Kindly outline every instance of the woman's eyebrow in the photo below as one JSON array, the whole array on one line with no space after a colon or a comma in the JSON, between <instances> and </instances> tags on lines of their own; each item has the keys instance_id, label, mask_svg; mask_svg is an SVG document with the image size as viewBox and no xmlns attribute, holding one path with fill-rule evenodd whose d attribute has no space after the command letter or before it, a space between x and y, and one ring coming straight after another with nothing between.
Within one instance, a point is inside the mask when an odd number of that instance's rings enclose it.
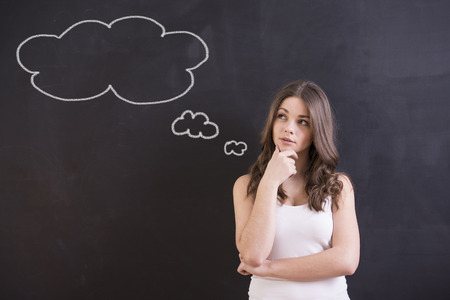
<instances>
[{"instance_id":1,"label":"woman's eyebrow","mask_svg":"<svg viewBox=\"0 0 450 300\"><path fill-rule=\"evenodd\" d=\"M310 118L310 116L308 115L298 115L298 117L303 118ZM290 112L286 109L282 107L280 107L279 110L283 110L287 113L288 113Z\"/></svg>"}]
</instances>

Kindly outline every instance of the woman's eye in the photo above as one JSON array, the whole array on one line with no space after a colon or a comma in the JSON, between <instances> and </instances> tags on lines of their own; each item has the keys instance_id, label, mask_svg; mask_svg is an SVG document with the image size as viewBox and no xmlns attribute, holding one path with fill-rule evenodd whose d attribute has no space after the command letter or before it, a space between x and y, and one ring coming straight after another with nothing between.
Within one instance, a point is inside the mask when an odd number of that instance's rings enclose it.
<instances>
[{"instance_id":1,"label":"woman's eye","mask_svg":"<svg viewBox=\"0 0 450 300\"><path fill-rule=\"evenodd\" d=\"M298 124L299 123L301 125L307 126L310 124L305 120L299 120Z\"/></svg>"},{"instance_id":2,"label":"woman's eye","mask_svg":"<svg viewBox=\"0 0 450 300\"><path fill-rule=\"evenodd\" d=\"M287 117L283 114L278 114L277 118L278 117L280 119L284 119Z\"/></svg>"}]
</instances>

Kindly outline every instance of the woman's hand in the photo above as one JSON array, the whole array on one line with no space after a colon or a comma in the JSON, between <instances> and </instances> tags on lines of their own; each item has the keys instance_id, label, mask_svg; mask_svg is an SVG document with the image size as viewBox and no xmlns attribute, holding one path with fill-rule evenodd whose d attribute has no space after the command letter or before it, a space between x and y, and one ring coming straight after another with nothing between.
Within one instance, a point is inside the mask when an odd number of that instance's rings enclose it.
<instances>
[{"instance_id":1,"label":"woman's hand","mask_svg":"<svg viewBox=\"0 0 450 300\"><path fill-rule=\"evenodd\" d=\"M245 263L244 259L240 253L239 256L241 262L239 266L238 267L237 272L241 274L246 276L249 275L254 275L262 277L268 276L269 265L271 261L267 260L264 261L261 265L257 266L252 266Z\"/></svg>"},{"instance_id":2,"label":"woman's hand","mask_svg":"<svg viewBox=\"0 0 450 300\"><path fill-rule=\"evenodd\" d=\"M277 186L281 185L285 180L297 173L295 162L299 158L296 152L292 150L280 151L277 145L276 148L263 176L277 184Z\"/></svg>"}]
</instances>

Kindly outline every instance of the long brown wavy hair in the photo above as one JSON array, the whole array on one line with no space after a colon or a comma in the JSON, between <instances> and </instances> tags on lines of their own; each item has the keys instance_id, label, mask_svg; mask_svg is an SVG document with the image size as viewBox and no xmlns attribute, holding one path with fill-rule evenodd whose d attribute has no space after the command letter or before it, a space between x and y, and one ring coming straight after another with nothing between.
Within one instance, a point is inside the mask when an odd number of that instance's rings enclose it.
<instances>
[{"instance_id":1,"label":"long brown wavy hair","mask_svg":"<svg viewBox=\"0 0 450 300\"><path fill-rule=\"evenodd\" d=\"M335 123L333 114L327 97L323 90L316 84L310 81L302 80L298 80L288 84L277 93L271 105L265 126L262 132L260 144L262 149L261 153L254 164L250 167L250 174L251 178L247 187L247 195L255 196L261 179L270 160L275 149L272 132L274 123L280 106L283 100L289 97L297 97L303 99L309 110L313 136L313 141L309 151L309 165L305 173L305 178L306 184L305 189L308 196L308 202L309 208L318 211L323 211L323 204L328 196L331 196L333 204L338 208L339 195L342 190L343 184L338 178L339 174L335 171L339 160L339 155L335 143ZM285 201L287 196L281 185L278 189L278 196L281 202Z\"/></svg>"}]
</instances>

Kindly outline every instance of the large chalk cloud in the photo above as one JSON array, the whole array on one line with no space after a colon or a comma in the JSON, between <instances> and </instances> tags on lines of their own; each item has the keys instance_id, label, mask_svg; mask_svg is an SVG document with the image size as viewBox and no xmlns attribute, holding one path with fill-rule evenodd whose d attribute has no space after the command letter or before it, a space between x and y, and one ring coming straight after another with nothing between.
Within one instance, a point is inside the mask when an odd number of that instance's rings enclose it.
<instances>
[{"instance_id":1,"label":"large chalk cloud","mask_svg":"<svg viewBox=\"0 0 450 300\"><path fill-rule=\"evenodd\" d=\"M195 81L193 71L208 60L209 52L206 43L196 34L186 31L166 31L163 25L153 19L142 16L129 16L114 20L109 24L96 20L85 20L72 25L60 35L48 34L40 34L29 37L18 46L16 53L17 61L23 69L31 74L31 84L38 91L54 99L65 101L82 101L95 99L111 91L120 99L129 103L139 105L165 103L181 98L193 87Z\"/></svg>"}]
</instances>

